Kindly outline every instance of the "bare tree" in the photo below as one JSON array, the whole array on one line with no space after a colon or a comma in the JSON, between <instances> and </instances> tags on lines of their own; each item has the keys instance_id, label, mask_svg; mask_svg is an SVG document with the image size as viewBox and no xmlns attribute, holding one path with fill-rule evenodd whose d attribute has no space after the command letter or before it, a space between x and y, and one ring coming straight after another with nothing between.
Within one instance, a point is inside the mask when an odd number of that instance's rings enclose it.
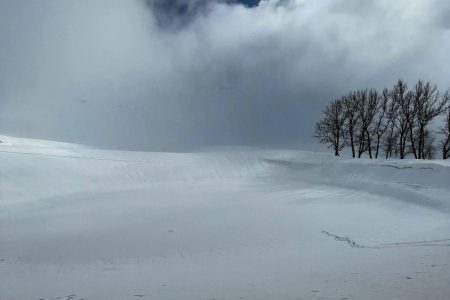
<instances>
[{"instance_id":1,"label":"bare tree","mask_svg":"<svg viewBox=\"0 0 450 300\"><path fill-rule=\"evenodd\" d=\"M328 144L328 147L333 149L336 157L340 155L340 151L344 148L345 144L345 133L344 126L346 117L342 102L339 100L335 100L328 105L324 110L324 118L316 124L315 135L319 140L322 144Z\"/></svg>"},{"instance_id":2,"label":"bare tree","mask_svg":"<svg viewBox=\"0 0 450 300\"><path fill-rule=\"evenodd\" d=\"M412 145L417 144L417 154L416 158L422 159L426 159L425 150L425 136L427 127L433 120L436 117L444 112L450 98L448 92L441 96L435 84L433 87L430 82L424 83L419 80L414 89L414 109L416 116L417 127L418 131L417 138L417 142L413 141Z\"/></svg>"},{"instance_id":3,"label":"bare tree","mask_svg":"<svg viewBox=\"0 0 450 300\"><path fill-rule=\"evenodd\" d=\"M416 159L432 158L436 150L434 143L434 133L429 128L435 118L445 113L445 121L440 133L444 136L441 142L444 160L450 157L450 90L441 96L436 86L428 82L418 81L412 90L408 90L407 83L400 78L391 90L385 89L380 93L374 89L365 89L350 93L330 103L324 110L325 117L316 124L315 136L323 143L334 149L335 155L339 156L341 150L346 146L350 146L353 157L360 157L366 152L370 158L379 158L380 150L385 152L385 158L398 156L403 160L409 154L413 154Z\"/></svg>"},{"instance_id":4,"label":"bare tree","mask_svg":"<svg viewBox=\"0 0 450 300\"><path fill-rule=\"evenodd\" d=\"M356 131L356 143L358 146L358 158L361 158L362 154L366 152L367 150L366 136L365 129L365 125L362 119L361 111L361 107L365 107L367 100L367 90L360 90L353 93L353 100L355 103L357 107L357 112L359 120L357 124Z\"/></svg>"},{"instance_id":5,"label":"bare tree","mask_svg":"<svg viewBox=\"0 0 450 300\"><path fill-rule=\"evenodd\" d=\"M356 157L355 148L355 142L356 144L355 138L357 126L360 118L358 112L357 98L355 97L354 93L350 93L350 94L341 98L342 103L346 118L345 125L346 135L348 138L352 153L352 157L354 158Z\"/></svg>"},{"instance_id":6,"label":"bare tree","mask_svg":"<svg viewBox=\"0 0 450 300\"><path fill-rule=\"evenodd\" d=\"M399 138L399 151L400 159L404 159L406 156L407 144L408 136L410 133L411 124L413 124L412 118L414 115L412 108L412 92L408 91L407 84L403 80L399 79L397 83L394 87L392 93L392 98L398 111L397 112L394 117L394 125L398 132Z\"/></svg>"},{"instance_id":7,"label":"bare tree","mask_svg":"<svg viewBox=\"0 0 450 300\"><path fill-rule=\"evenodd\" d=\"M384 88L382 95L380 97L379 104L377 110L373 131L374 135L376 139L375 154L375 158L377 159L379 155L379 151L383 135L385 134L389 127L391 122L389 117L390 113L394 108L393 103L391 100L390 94L388 90Z\"/></svg>"},{"instance_id":8,"label":"bare tree","mask_svg":"<svg viewBox=\"0 0 450 300\"><path fill-rule=\"evenodd\" d=\"M448 105L445 111L445 116L442 128L441 128L440 132L443 136L441 141L442 151L442 155L444 160L450 158L450 105ZM448 93L449 92L445 93L448 94Z\"/></svg>"},{"instance_id":9,"label":"bare tree","mask_svg":"<svg viewBox=\"0 0 450 300\"><path fill-rule=\"evenodd\" d=\"M357 105L359 118L360 118L359 127L359 133L358 137L359 146L358 157L360 158L364 152L368 151L370 158L373 158L372 153L372 146L373 134L372 127L379 103L379 96L377 91L373 89L369 90L361 90L356 92Z\"/></svg>"},{"instance_id":10,"label":"bare tree","mask_svg":"<svg viewBox=\"0 0 450 300\"><path fill-rule=\"evenodd\" d=\"M389 91L388 89L384 89L383 94L384 99L389 98L389 105L388 110L386 116L388 122L386 133L383 139L383 149L385 153L385 157L386 159L398 153L398 132L394 129L396 129L395 123L397 118L397 115L399 111L397 102L393 100L393 92Z\"/></svg>"},{"instance_id":11,"label":"bare tree","mask_svg":"<svg viewBox=\"0 0 450 300\"><path fill-rule=\"evenodd\" d=\"M365 109L365 118L364 118L366 125L366 135L368 147L369 156L372 160L373 156L372 153L373 145L373 138L375 134L374 123L376 120L375 118L377 114L379 108L379 104L381 99L378 93L375 89L371 89L368 93L368 101L367 105Z\"/></svg>"}]
</instances>

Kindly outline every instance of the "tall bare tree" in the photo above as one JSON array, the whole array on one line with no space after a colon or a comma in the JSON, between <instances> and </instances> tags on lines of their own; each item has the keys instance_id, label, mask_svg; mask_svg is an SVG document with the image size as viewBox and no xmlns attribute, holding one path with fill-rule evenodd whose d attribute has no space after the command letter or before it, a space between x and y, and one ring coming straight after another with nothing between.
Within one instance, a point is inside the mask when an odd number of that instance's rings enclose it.
<instances>
[{"instance_id":1,"label":"tall bare tree","mask_svg":"<svg viewBox=\"0 0 450 300\"><path fill-rule=\"evenodd\" d=\"M355 158L356 156L355 145L356 143L355 138L358 123L360 119L358 112L357 97L356 99L355 93L350 93L350 94L341 98L342 103L346 118L345 125L346 135L349 141L349 144L351 148L352 153L352 157Z\"/></svg>"},{"instance_id":2,"label":"tall bare tree","mask_svg":"<svg viewBox=\"0 0 450 300\"><path fill-rule=\"evenodd\" d=\"M330 103L324 110L324 118L316 124L315 135L319 140L320 142L328 145L328 147L333 149L336 157L340 155L340 151L344 148L345 144L345 131L344 129L346 117L343 105L340 100L335 100Z\"/></svg>"},{"instance_id":3,"label":"tall bare tree","mask_svg":"<svg viewBox=\"0 0 450 300\"><path fill-rule=\"evenodd\" d=\"M413 122L412 118L414 115L412 108L412 92L408 91L407 84L403 80L399 79L392 91L392 98L398 110L394 117L394 125L398 132L399 138L399 151L400 159L404 159L406 156L407 144L408 136L410 133L410 127Z\"/></svg>"},{"instance_id":4,"label":"tall bare tree","mask_svg":"<svg viewBox=\"0 0 450 300\"><path fill-rule=\"evenodd\" d=\"M446 108L445 112L445 116L442 128L441 128L440 132L443 136L441 141L442 151L442 156L444 160L450 158L450 106L449 104Z\"/></svg>"},{"instance_id":5,"label":"tall bare tree","mask_svg":"<svg viewBox=\"0 0 450 300\"><path fill-rule=\"evenodd\" d=\"M375 152L375 158L378 158L382 138L388 129L390 125L390 120L389 116L390 112L394 109L393 103L391 100L390 94L388 90L384 89L382 94L380 97L374 124L373 132L376 139Z\"/></svg>"},{"instance_id":6,"label":"tall bare tree","mask_svg":"<svg viewBox=\"0 0 450 300\"><path fill-rule=\"evenodd\" d=\"M415 86L413 93L414 95L414 109L416 116L417 128L418 132L417 137L417 142L413 141L412 145L417 145L417 154L416 158L422 159L426 159L425 150L425 136L427 127L433 120L435 118L443 113L449 101L449 94L448 92L441 96L436 85L431 85L431 82L424 83L423 81L419 81Z\"/></svg>"},{"instance_id":7,"label":"tall bare tree","mask_svg":"<svg viewBox=\"0 0 450 300\"><path fill-rule=\"evenodd\" d=\"M353 93L353 100L355 103L357 107L357 113L359 120L357 124L356 131L356 143L358 146L358 158L361 158L362 154L366 152L367 150L366 136L364 123L362 119L361 108L365 106L367 102L367 90L359 90Z\"/></svg>"},{"instance_id":8,"label":"tall bare tree","mask_svg":"<svg viewBox=\"0 0 450 300\"><path fill-rule=\"evenodd\" d=\"M379 100L380 99L377 91L373 89L369 90L361 90L356 92L357 105L359 118L360 118L359 127L359 146L358 157L360 158L364 152L368 151L370 158L373 158L372 151L372 147L373 133L372 128L375 116L377 112Z\"/></svg>"},{"instance_id":9,"label":"tall bare tree","mask_svg":"<svg viewBox=\"0 0 450 300\"><path fill-rule=\"evenodd\" d=\"M389 105L386 117L387 119L388 127L385 134L383 138L383 149L385 153L385 159L391 157L398 152L398 132L394 129L396 129L395 123L397 118L397 115L399 111L397 102L393 100L393 92L388 90L389 89L384 89L383 94L383 98L389 98Z\"/></svg>"}]
</instances>

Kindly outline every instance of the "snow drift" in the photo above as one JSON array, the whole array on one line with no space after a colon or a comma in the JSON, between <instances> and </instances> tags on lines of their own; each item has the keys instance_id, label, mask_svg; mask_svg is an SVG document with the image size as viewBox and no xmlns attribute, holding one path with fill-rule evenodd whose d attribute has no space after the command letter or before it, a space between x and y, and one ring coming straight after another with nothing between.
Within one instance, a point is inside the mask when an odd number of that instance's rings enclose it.
<instances>
[{"instance_id":1,"label":"snow drift","mask_svg":"<svg viewBox=\"0 0 450 300\"><path fill-rule=\"evenodd\" d=\"M246 148L221 148L192 153L150 153L100 150L73 144L14 138L1 136L0 148L0 299L330 299L448 299L450 272L448 267L450 250L450 164L442 161L353 160L346 158L337 159L324 153Z\"/></svg>"}]
</instances>

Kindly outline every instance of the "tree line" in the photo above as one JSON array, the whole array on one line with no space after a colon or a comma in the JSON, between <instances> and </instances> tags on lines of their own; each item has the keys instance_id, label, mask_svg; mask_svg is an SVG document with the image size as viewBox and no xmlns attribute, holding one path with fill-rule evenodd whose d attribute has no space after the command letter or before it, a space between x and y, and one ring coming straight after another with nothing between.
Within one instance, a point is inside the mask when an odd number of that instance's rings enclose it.
<instances>
[{"instance_id":1,"label":"tree line","mask_svg":"<svg viewBox=\"0 0 450 300\"><path fill-rule=\"evenodd\" d=\"M450 89L442 94L433 83L420 80L410 89L405 81L400 79L391 89L386 88L381 92L374 89L366 89L353 91L342 97L329 103L323 111L323 117L315 126L315 136L322 143L334 150L334 155L339 156L344 147L349 147L353 157L361 158L363 154L376 159L382 155L386 158L395 157L403 159L409 156L419 159L432 159L440 147L443 159L450 158ZM438 130L432 130L432 126L438 117L443 119L443 123ZM436 146L436 134L440 137L438 146Z\"/></svg>"}]
</instances>

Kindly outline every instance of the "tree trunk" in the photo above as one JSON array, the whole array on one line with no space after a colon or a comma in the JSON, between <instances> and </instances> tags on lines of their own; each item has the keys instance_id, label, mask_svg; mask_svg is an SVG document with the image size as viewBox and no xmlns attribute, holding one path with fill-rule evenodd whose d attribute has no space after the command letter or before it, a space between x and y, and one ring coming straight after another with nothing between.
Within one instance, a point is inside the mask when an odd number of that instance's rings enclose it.
<instances>
[{"instance_id":1,"label":"tree trunk","mask_svg":"<svg viewBox=\"0 0 450 300\"><path fill-rule=\"evenodd\" d=\"M423 126L421 126L420 133L420 144L421 158L424 159L426 158L425 153L425 127Z\"/></svg>"},{"instance_id":2,"label":"tree trunk","mask_svg":"<svg viewBox=\"0 0 450 300\"><path fill-rule=\"evenodd\" d=\"M364 149L365 145L364 141L360 141L360 143L358 153L358 158L361 158L363 153L365 152Z\"/></svg>"},{"instance_id":3,"label":"tree trunk","mask_svg":"<svg viewBox=\"0 0 450 300\"><path fill-rule=\"evenodd\" d=\"M379 151L381 136L377 136L377 142L375 155L375 159L378 159Z\"/></svg>"},{"instance_id":4,"label":"tree trunk","mask_svg":"<svg viewBox=\"0 0 450 300\"><path fill-rule=\"evenodd\" d=\"M351 150L352 148L352 157L355 158L356 156L355 150L354 139L354 134L352 128L350 131L350 132Z\"/></svg>"},{"instance_id":5,"label":"tree trunk","mask_svg":"<svg viewBox=\"0 0 450 300\"><path fill-rule=\"evenodd\" d=\"M410 129L409 128L410 140L411 146L413 153L413 154L416 160L418 158L415 144L413 130L412 125Z\"/></svg>"},{"instance_id":6,"label":"tree trunk","mask_svg":"<svg viewBox=\"0 0 450 300\"><path fill-rule=\"evenodd\" d=\"M450 138L448 138L444 144L443 142L443 150L442 148L443 155L443 159L445 160L449 158L450 154L450 148L449 146L450 142Z\"/></svg>"},{"instance_id":7,"label":"tree trunk","mask_svg":"<svg viewBox=\"0 0 450 300\"><path fill-rule=\"evenodd\" d=\"M400 156L400 159L404 159L405 157L404 142L405 138L404 140L404 135L402 132L400 135L399 146L400 150L399 148L400 154L399 152Z\"/></svg>"},{"instance_id":8,"label":"tree trunk","mask_svg":"<svg viewBox=\"0 0 450 300\"><path fill-rule=\"evenodd\" d=\"M358 158L361 158L362 154L365 151L363 150L365 146L364 143L364 139L359 138L358 153Z\"/></svg>"},{"instance_id":9,"label":"tree trunk","mask_svg":"<svg viewBox=\"0 0 450 300\"><path fill-rule=\"evenodd\" d=\"M370 132L367 130L366 129L367 141L368 145L367 146L369 154L370 159L374 158L372 156L371 142L373 141L371 141Z\"/></svg>"}]
</instances>

